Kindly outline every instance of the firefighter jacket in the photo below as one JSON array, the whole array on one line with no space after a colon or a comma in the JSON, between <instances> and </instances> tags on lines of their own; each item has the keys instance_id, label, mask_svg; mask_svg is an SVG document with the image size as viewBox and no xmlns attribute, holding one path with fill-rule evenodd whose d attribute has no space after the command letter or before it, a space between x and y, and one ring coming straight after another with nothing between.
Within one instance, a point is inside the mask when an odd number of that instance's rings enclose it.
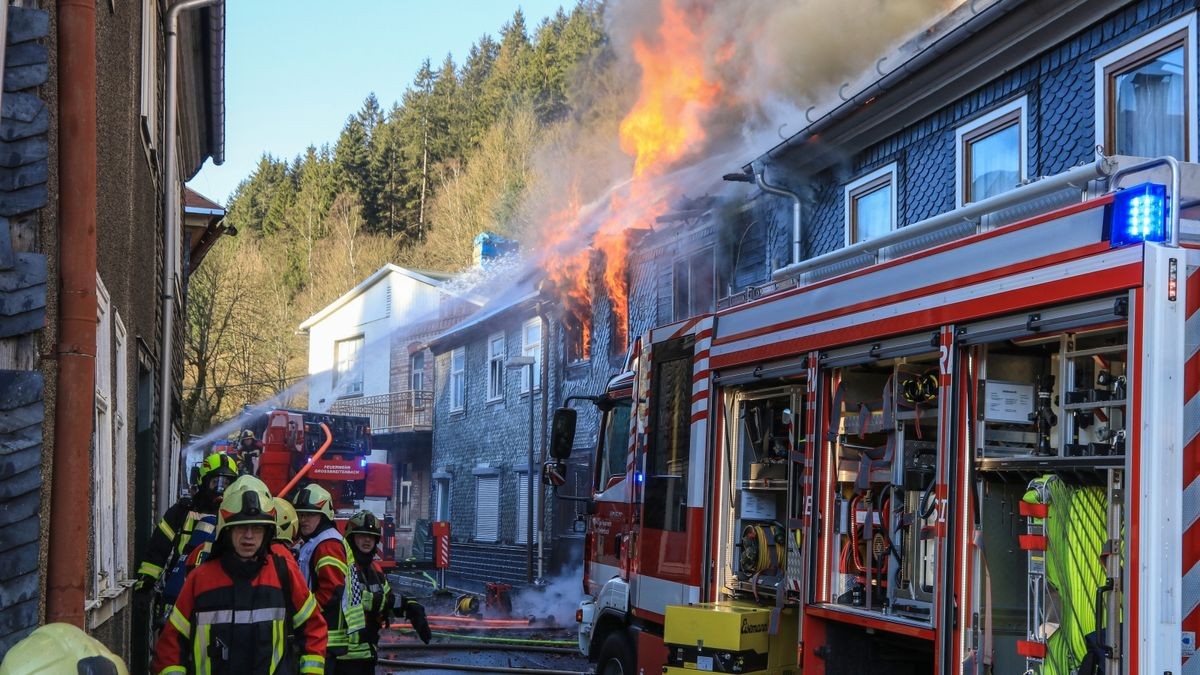
<instances>
[{"instance_id":1,"label":"firefighter jacket","mask_svg":"<svg viewBox=\"0 0 1200 675\"><path fill-rule=\"evenodd\" d=\"M167 510L151 537L145 558L138 569L138 574L154 583L164 576L164 567L171 565L164 580L163 598L168 604L173 603L181 588L186 570L184 566L186 559L194 549L213 539L216 523L216 515L200 509L200 505L187 497L178 501Z\"/></svg>"},{"instance_id":2,"label":"firefighter jacket","mask_svg":"<svg viewBox=\"0 0 1200 675\"><path fill-rule=\"evenodd\" d=\"M329 627L328 654L333 655L344 655L349 645L349 636L365 628L365 620L361 597L361 578L353 572L348 563L352 556L348 544L333 524L329 522L325 528L317 532L301 547L298 557L299 565L322 613Z\"/></svg>"},{"instance_id":3,"label":"firefighter jacket","mask_svg":"<svg viewBox=\"0 0 1200 675\"><path fill-rule=\"evenodd\" d=\"M227 553L203 564L187 576L182 592L156 645L151 671L159 675L321 675L325 670L326 624L297 567L278 560L269 553L248 561ZM288 641L293 638L299 653L298 663L288 657L293 648Z\"/></svg>"},{"instance_id":4,"label":"firefighter jacket","mask_svg":"<svg viewBox=\"0 0 1200 675\"><path fill-rule=\"evenodd\" d=\"M363 555L353 552L351 571L360 581L359 587L361 595L359 602L363 609L365 625L362 630L348 634L348 647L345 655L337 657L339 661L375 658L381 630L388 625L394 603L389 582L378 562L373 559L373 554Z\"/></svg>"}]
</instances>

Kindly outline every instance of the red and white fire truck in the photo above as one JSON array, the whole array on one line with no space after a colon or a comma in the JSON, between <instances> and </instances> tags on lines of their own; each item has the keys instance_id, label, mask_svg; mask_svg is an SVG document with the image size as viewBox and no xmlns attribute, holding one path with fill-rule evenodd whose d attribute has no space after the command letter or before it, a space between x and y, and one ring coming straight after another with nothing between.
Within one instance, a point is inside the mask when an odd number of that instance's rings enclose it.
<instances>
[{"instance_id":1,"label":"red and white fire truck","mask_svg":"<svg viewBox=\"0 0 1200 675\"><path fill-rule=\"evenodd\" d=\"M595 400L602 413L588 526L579 646L604 673L736 672L741 673L1189 673L1200 669L1194 638L1200 622L1200 314L1199 166L1109 157L789 268L716 313L652 330L633 343L627 369ZM550 452L559 462L570 452L575 411L556 411Z\"/></svg>"},{"instance_id":2,"label":"red and white fire truck","mask_svg":"<svg viewBox=\"0 0 1200 675\"><path fill-rule=\"evenodd\" d=\"M311 483L319 484L330 492L340 526L359 508L371 508L385 525L382 542L384 564L394 564L394 518L387 505L393 494L393 469L390 464L370 461L370 418L288 409L274 409L247 417L244 423L255 435L262 447L256 472L273 494L278 494L307 465L311 465L297 487ZM325 440L322 423L330 430L330 445L321 456L315 457Z\"/></svg>"}]
</instances>

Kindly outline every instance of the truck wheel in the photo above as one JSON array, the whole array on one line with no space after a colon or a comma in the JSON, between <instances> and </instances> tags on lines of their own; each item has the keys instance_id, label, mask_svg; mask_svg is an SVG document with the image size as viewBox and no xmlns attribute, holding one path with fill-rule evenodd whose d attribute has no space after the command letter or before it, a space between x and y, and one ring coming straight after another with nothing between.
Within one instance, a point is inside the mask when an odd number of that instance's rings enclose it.
<instances>
[{"instance_id":1,"label":"truck wheel","mask_svg":"<svg viewBox=\"0 0 1200 675\"><path fill-rule=\"evenodd\" d=\"M596 675L633 675L635 671L635 661L633 649L629 639L623 629L618 629L609 634L604 641L598 654L596 670Z\"/></svg>"}]
</instances>

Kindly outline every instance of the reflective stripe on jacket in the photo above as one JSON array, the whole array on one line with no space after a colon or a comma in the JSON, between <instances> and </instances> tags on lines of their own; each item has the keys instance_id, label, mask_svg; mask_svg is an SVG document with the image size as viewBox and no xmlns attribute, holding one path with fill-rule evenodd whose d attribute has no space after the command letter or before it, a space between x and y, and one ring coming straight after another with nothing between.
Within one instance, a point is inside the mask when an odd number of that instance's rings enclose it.
<instances>
[{"instance_id":1,"label":"reflective stripe on jacket","mask_svg":"<svg viewBox=\"0 0 1200 675\"><path fill-rule=\"evenodd\" d=\"M326 624L297 567L288 566L294 615L289 620L283 589L273 560L269 557L252 580L233 579L223 567L220 559L208 561L189 574L168 622L156 645L152 668L154 673L187 673L197 675L319 675L323 673L326 647ZM300 664L285 658L288 632L286 620L293 628L300 651Z\"/></svg>"}]
</instances>

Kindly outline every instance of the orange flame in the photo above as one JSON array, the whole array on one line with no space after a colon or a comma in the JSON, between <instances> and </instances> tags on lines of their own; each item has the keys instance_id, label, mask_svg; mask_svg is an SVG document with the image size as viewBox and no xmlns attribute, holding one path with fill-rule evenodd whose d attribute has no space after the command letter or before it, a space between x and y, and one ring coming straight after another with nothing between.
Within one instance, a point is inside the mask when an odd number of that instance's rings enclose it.
<instances>
[{"instance_id":1,"label":"orange flame","mask_svg":"<svg viewBox=\"0 0 1200 675\"><path fill-rule=\"evenodd\" d=\"M635 38L632 51L642 73L638 99L619 127L620 148L634 159L632 179L624 189L614 192L609 200L607 219L601 223L591 243L603 256L601 277L615 317L611 341L614 353L624 350L628 341L629 311L628 266L631 229L649 229L657 217L668 211L670 194L664 194L654 183L682 161L703 150L706 137L704 122L722 95L722 88L707 72L703 39L693 28L703 24L702 18L682 9L675 0L661 0L661 22L652 36ZM584 311L572 310L571 306L590 308L593 297L589 272L591 259L586 251L552 262L550 276L561 291L567 311L590 332ZM566 209L576 217L563 217L563 223L578 222L578 199L573 199L575 206ZM719 49L718 61L730 59L732 51L728 44Z\"/></svg>"}]
</instances>

